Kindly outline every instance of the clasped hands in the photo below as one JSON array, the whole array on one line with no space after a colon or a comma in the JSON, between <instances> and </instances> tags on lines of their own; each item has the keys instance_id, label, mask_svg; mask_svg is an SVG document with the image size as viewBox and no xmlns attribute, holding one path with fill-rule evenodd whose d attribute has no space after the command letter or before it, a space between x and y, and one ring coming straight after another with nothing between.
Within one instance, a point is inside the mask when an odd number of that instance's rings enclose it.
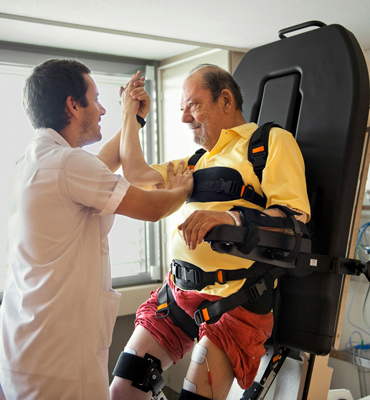
<instances>
[{"instance_id":1,"label":"clasped hands","mask_svg":"<svg viewBox=\"0 0 370 400\"><path fill-rule=\"evenodd\" d=\"M123 111L129 111L134 107L133 112L138 115L145 119L149 111L150 107L150 98L144 87L145 85L145 78L146 77L142 76L140 69L137 73L133 74L132 78L126 83L125 87L121 86L119 94L120 96L120 103Z\"/></svg>"}]
</instances>

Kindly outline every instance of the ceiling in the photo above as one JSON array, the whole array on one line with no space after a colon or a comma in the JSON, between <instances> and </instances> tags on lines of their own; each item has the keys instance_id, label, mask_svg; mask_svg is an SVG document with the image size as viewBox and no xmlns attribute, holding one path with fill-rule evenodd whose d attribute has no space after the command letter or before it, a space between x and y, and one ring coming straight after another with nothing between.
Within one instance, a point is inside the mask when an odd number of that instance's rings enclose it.
<instances>
[{"instance_id":1,"label":"ceiling","mask_svg":"<svg viewBox=\"0 0 370 400\"><path fill-rule=\"evenodd\" d=\"M56 47L157 60L161 60L201 48L224 48L243 51L267 43L278 40L278 30L312 20L318 20L328 24L338 23L354 33L364 50L370 49L370 0L254 0L189 0L185 1L173 0L89 0L0 0L0 40L6 41Z\"/></svg>"}]
</instances>

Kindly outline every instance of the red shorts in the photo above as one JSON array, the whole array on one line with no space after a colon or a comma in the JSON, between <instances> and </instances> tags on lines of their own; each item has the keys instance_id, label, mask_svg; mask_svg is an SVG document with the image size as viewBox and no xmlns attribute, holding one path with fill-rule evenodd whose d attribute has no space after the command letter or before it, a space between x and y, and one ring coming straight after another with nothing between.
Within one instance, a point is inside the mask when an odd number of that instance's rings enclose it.
<instances>
[{"instance_id":1,"label":"red shorts","mask_svg":"<svg viewBox=\"0 0 370 400\"><path fill-rule=\"evenodd\" d=\"M262 315L254 314L240 306L226 313L214 324L201 324L199 331L199 339L205 336L219 348L227 354L233 366L234 373L241 388L246 389L252 385L259 366L261 356L265 354L264 342L270 337L273 326L273 314ZM141 325L150 331L152 335L167 352L175 363L193 348L194 341L167 317L158 319L155 314L157 307L157 295L159 289L151 294L150 298L137 310L136 325ZM193 317L195 312L203 301L208 300L216 301L221 297L208 295L192 291L184 291L175 287L168 273L166 280L171 288L177 304Z\"/></svg>"}]
</instances>

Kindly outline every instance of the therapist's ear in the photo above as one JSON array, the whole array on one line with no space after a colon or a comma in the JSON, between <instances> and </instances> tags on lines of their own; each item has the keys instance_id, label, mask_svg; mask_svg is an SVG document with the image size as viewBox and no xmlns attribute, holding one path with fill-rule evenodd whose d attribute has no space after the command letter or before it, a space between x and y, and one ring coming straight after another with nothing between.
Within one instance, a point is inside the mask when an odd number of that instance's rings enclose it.
<instances>
[{"instance_id":1,"label":"therapist's ear","mask_svg":"<svg viewBox=\"0 0 370 400\"><path fill-rule=\"evenodd\" d=\"M66 100L65 106L65 110L69 118L70 118L73 116L78 117L79 113L78 111L79 109L78 105L73 96L68 96Z\"/></svg>"}]
</instances>

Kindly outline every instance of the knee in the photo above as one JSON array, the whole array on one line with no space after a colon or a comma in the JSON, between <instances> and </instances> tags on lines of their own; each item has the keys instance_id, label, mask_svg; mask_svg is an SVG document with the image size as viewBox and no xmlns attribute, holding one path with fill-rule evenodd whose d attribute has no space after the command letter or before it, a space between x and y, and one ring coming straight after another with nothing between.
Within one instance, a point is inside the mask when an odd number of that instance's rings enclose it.
<instances>
[{"instance_id":1,"label":"knee","mask_svg":"<svg viewBox=\"0 0 370 400\"><path fill-rule=\"evenodd\" d=\"M109 389L110 395L110 399L113 400L123 400L126 392L126 387L129 383L129 382L122 378L115 375Z\"/></svg>"}]
</instances>

